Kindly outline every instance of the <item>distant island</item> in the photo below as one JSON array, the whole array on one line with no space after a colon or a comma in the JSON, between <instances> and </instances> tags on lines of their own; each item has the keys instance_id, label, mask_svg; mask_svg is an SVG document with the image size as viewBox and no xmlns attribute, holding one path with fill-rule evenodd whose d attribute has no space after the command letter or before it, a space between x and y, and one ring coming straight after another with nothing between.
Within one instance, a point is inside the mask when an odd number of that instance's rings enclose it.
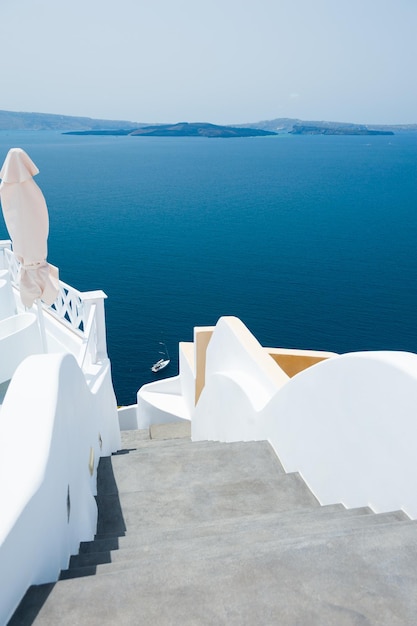
<instances>
[{"instance_id":1,"label":"distant island","mask_svg":"<svg viewBox=\"0 0 417 626\"><path fill-rule=\"evenodd\" d=\"M393 130L376 130L365 127L354 127L338 126L332 127L308 125L294 125L292 130L288 132L291 134L306 135L315 135L319 134L324 135L394 135Z\"/></svg>"},{"instance_id":2,"label":"distant island","mask_svg":"<svg viewBox=\"0 0 417 626\"><path fill-rule=\"evenodd\" d=\"M223 126L206 123L193 123L181 122L183 123L152 125L135 129L103 130L68 131L63 134L74 135L119 135L162 137L195 137L218 138L253 137L273 135L278 134L274 131L264 130L248 127L242 128L230 126Z\"/></svg>"},{"instance_id":3,"label":"distant island","mask_svg":"<svg viewBox=\"0 0 417 626\"><path fill-rule=\"evenodd\" d=\"M105 120L86 117L80 117L52 114L25 112L17 112L0 110L0 130L55 130L59 131L68 130L107 129L135 129L142 125L134 122L115 120Z\"/></svg>"},{"instance_id":4,"label":"distant island","mask_svg":"<svg viewBox=\"0 0 417 626\"><path fill-rule=\"evenodd\" d=\"M255 123L241 124L242 127L254 127L265 130L271 130L278 133L305 134L324 134L328 135L337 134L353 135L358 134L375 134L368 131L380 131L384 134L390 134L404 132L413 132L417 131L417 124L400 124L394 125L366 124L368 125L343 122L305 120L290 118L274 118L276 119L260 121Z\"/></svg>"},{"instance_id":5,"label":"distant island","mask_svg":"<svg viewBox=\"0 0 417 626\"><path fill-rule=\"evenodd\" d=\"M108 120L53 114L0 110L0 131L15 131L13 130L75 132L81 134L151 136L176 137L180 136L189 137L248 137L289 133L297 135L302 134L347 135L383 135L401 132L417 131L417 124L383 125L367 125L342 122L311 121L289 118L278 118L249 123L233 124L222 126L206 123L153 124L120 120Z\"/></svg>"}]
</instances>

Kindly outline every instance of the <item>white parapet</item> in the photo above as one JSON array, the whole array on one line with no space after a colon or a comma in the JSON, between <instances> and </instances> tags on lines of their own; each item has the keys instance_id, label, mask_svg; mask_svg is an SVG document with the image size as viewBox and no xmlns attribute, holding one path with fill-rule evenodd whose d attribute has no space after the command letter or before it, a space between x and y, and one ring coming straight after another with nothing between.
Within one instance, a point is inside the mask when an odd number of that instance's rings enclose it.
<instances>
[{"instance_id":1,"label":"white parapet","mask_svg":"<svg viewBox=\"0 0 417 626\"><path fill-rule=\"evenodd\" d=\"M259 432L267 434L287 471L299 471L322 504L341 502L348 508L367 505L377 512L403 509L411 518L417 518L417 483L415 478L417 469L417 355L411 353L382 351L344 354L320 363L296 376L272 400L269 407L259 418Z\"/></svg>"},{"instance_id":2,"label":"white parapet","mask_svg":"<svg viewBox=\"0 0 417 626\"><path fill-rule=\"evenodd\" d=\"M288 382L289 377L274 361L240 320L234 317L223 317L218 321L207 349L205 371L205 383L194 412L192 422L192 436L194 440L207 439L226 441L258 439L256 416L268 403L277 391Z\"/></svg>"},{"instance_id":3,"label":"white parapet","mask_svg":"<svg viewBox=\"0 0 417 626\"><path fill-rule=\"evenodd\" d=\"M180 375L166 378L143 385L137 392L136 414L135 419L129 407L125 409L119 409L119 417L121 429L137 428L142 429L147 428L151 425L179 421L190 420L195 406L196 380L194 343L181 342L179 348Z\"/></svg>"},{"instance_id":4,"label":"white parapet","mask_svg":"<svg viewBox=\"0 0 417 626\"><path fill-rule=\"evenodd\" d=\"M158 381L142 386L137 395L137 428L142 429L147 428L153 424L160 424L191 419L187 405L182 394L180 375Z\"/></svg>"},{"instance_id":5,"label":"white parapet","mask_svg":"<svg viewBox=\"0 0 417 626\"><path fill-rule=\"evenodd\" d=\"M16 315L0 320L0 383L10 380L19 364L28 356L42 352L41 338L37 321L37 317L32 313L27 312Z\"/></svg>"},{"instance_id":6,"label":"white parapet","mask_svg":"<svg viewBox=\"0 0 417 626\"><path fill-rule=\"evenodd\" d=\"M248 329L237 332L237 321L224 317L215 329L207 351L205 385L195 409L192 421L192 440L207 439L225 441L269 439L287 472L299 471L322 505L341 502L348 507L369 506L378 512L402 509L412 517L417 519L417 485L415 477L417 469L417 355L404 352L369 352L338 355L327 353L288 351L287 367L296 371L294 359L317 361L313 365L297 372L285 381L281 374L275 377L270 365L280 368L262 356L254 340L247 338ZM279 362L287 351L282 349L275 352Z\"/></svg>"},{"instance_id":7,"label":"white parapet","mask_svg":"<svg viewBox=\"0 0 417 626\"><path fill-rule=\"evenodd\" d=\"M97 508L94 497L96 493L96 473L100 456L109 454L120 447L120 435L109 364L104 362L93 383L87 386L84 376L72 354L48 354L27 357L18 367L9 385L2 408L0 424L0 500L1 504L0 529L0 623L5 625L29 586L57 580L60 570L67 567L70 555L77 552L80 541L91 540L96 532Z\"/></svg>"}]
</instances>

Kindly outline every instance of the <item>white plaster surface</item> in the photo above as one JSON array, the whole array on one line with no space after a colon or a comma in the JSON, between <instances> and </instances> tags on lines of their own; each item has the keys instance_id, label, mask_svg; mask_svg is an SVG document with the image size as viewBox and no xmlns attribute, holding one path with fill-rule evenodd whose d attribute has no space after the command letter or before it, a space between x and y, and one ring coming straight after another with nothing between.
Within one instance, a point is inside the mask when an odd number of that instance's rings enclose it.
<instances>
[{"instance_id":1,"label":"white plaster surface","mask_svg":"<svg viewBox=\"0 0 417 626\"><path fill-rule=\"evenodd\" d=\"M327 504L340 501L348 507L369 505L377 512L404 509L412 518L417 518L417 483L416 474L417 452L417 355L398 352L369 352L345 354L318 364L291 380L287 386L271 400L270 406L259 419L260 433L269 433L269 438L287 471L299 471L321 502Z\"/></svg>"},{"instance_id":2,"label":"white plaster surface","mask_svg":"<svg viewBox=\"0 0 417 626\"><path fill-rule=\"evenodd\" d=\"M403 352L376 352L354 353L332 357L305 370L282 384L278 376L275 386L269 381L265 385L262 371L253 365L258 352L256 345L247 341L236 351L235 319L223 317L220 334L215 330L207 355L206 384L192 417L192 440L210 440L230 441L266 439L270 441L287 471L299 471L322 504L341 502L350 507L370 505L377 513L402 508L412 517L417 518L417 355ZM235 351L239 356L230 357L229 352Z\"/></svg>"},{"instance_id":3,"label":"white plaster surface","mask_svg":"<svg viewBox=\"0 0 417 626\"><path fill-rule=\"evenodd\" d=\"M137 430L137 404L133 405L123 406L117 408L119 423L120 431L131 430Z\"/></svg>"},{"instance_id":4,"label":"white plaster surface","mask_svg":"<svg viewBox=\"0 0 417 626\"><path fill-rule=\"evenodd\" d=\"M193 414L195 403L195 386L196 382L195 361L194 346L193 342L180 342L179 347L179 358L180 384L181 394L185 403L188 417L189 420Z\"/></svg>"},{"instance_id":5,"label":"white plaster surface","mask_svg":"<svg viewBox=\"0 0 417 626\"><path fill-rule=\"evenodd\" d=\"M0 270L0 320L15 314L16 313L16 309L14 300L8 270Z\"/></svg>"},{"instance_id":6,"label":"white plaster surface","mask_svg":"<svg viewBox=\"0 0 417 626\"><path fill-rule=\"evenodd\" d=\"M23 359L30 355L38 353L42 351L41 339L36 316L32 313L27 312L5 318L0 321L0 384L11 379L17 367Z\"/></svg>"},{"instance_id":7,"label":"white plaster surface","mask_svg":"<svg viewBox=\"0 0 417 626\"><path fill-rule=\"evenodd\" d=\"M90 390L74 356L67 354L31 355L17 368L4 399L0 422L0 501L1 505L0 528L0 623L6 623L29 585L55 581L61 569L67 566L70 555L76 552L80 541L91 539L95 533L97 512L94 496L96 489L96 468L101 454L108 454L120 447L120 434L117 421L117 412L111 380L109 363L104 363ZM94 463L92 476L89 467L91 448L94 452ZM70 495L70 512L68 518L67 501L68 491Z\"/></svg>"},{"instance_id":8,"label":"white plaster surface","mask_svg":"<svg viewBox=\"0 0 417 626\"><path fill-rule=\"evenodd\" d=\"M180 376L175 376L150 383L142 386L138 392L137 397L137 429L148 428L151 424L160 424L183 420L191 417L188 410L187 404L182 393Z\"/></svg>"}]
</instances>

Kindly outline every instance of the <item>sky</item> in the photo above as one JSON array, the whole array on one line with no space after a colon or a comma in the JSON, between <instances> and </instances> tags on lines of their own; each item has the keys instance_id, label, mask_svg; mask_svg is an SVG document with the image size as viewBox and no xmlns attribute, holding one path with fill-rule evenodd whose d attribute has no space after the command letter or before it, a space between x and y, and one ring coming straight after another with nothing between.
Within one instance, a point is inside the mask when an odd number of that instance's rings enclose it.
<instances>
[{"instance_id":1,"label":"sky","mask_svg":"<svg viewBox=\"0 0 417 626\"><path fill-rule=\"evenodd\" d=\"M417 0L73 0L65 2L54 0L0 0L1 35L0 110L37 112L151 123L167 123L183 121L237 124L283 117L373 124L396 124L417 123Z\"/></svg>"}]
</instances>

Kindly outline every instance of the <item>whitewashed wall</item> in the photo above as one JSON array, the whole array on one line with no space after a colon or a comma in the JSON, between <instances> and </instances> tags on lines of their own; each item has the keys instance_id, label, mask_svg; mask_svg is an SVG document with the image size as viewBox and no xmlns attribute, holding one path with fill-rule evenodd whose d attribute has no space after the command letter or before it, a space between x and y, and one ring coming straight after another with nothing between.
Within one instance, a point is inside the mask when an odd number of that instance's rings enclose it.
<instances>
[{"instance_id":1,"label":"whitewashed wall","mask_svg":"<svg viewBox=\"0 0 417 626\"><path fill-rule=\"evenodd\" d=\"M194 440L215 439L223 441L246 440L258 439L259 414L278 390L288 382L289 378L277 365L241 321L234 317L221 317L216 326L206 352L206 375L205 386L193 414L192 423L192 436Z\"/></svg>"},{"instance_id":2,"label":"whitewashed wall","mask_svg":"<svg viewBox=\"0 0 417 626\"><path fill-rule=\"evenodd\" d=\"M179 347L179 363L180 379L181 393L184 399L188 416L190 420L194 410L195 402L195 384L196 378L194 344L191 342L180 342Z\"/></svg>"},{"instance_id":3,"label":"whitewashed wall","mask_svg":"<svg viewBox=\"0 0 417 626\"><path fill-rule=\"evenodd\" d=\"M109 362L103 362L99 371L88 387L74 357L68 354L33 355L24 360L15 372L3 403L0 424L0 623L6 623L29 586L56 580L60 570L67 566L70 555L77 552L80 541L92 539L96 531L97 510L94 498L96 491L96 470L100 455L108 454L120 447L120 434L117 421L117 410L111 380ZM68 493L71 507L68 513Z\"/></svg>"},{"instance_id":4,"label":"whitewashed wall","mask_svg":"<svg viewBox=\"0 0 417 626\"><path fill-rule=\"evenodd\" d=\"M42 345L37 318L31 311L8 317L0 320L0 383L4 382L11 379L18 365L28 356L42 352Z\"/></svg>"},{"instance_id":5,"label":"whitewashed wall","mask_svg":"<svg viewBox=\"0 0 417 626\"><path fill-rule=\"evenodd\" d=\"M133 428L144 429L151 425L190 420L194 408L195 386L195 378L193 348L193 343L180 343L179 352L180 374L176 376L164 378L144 385L137 391L137 402L134 415L131 410L125 412L119 409L119 419L121 431Z\"/></svg>"},{"instance_id":6,"label":"whitewashed wall","mask_svg":"<svg viewBox=\"0 0 417 626\"><path fill-rule=\"evenodd\" d=\"M182 394L180 376L175 376L150 383L142 386L137 395L137 407L136 428L143 429L147 428L152 424L160 424L181 421L185 419L189 420L190 416L188 412L187 405Z\"/></svg>"},{"instance_id":7,"label":"whitewashed wall","mask_svg":"<svg viewBox=\"0 0 417 626\"><path fill-rule=\"evenodd\" d=\"M286 388L273 398L268 409L260 418L259 431L270 433L270 439L287 471L300 471L313 491L323 504L342 501L347 507L369 505L377 512L404 509L412 518L417 518L417 355L403 352L367 352L347 354L321 363L307 370L291 380Z\"/></svg>"},{"instance_id":8,"label":"whitewashed wall","mask_svg":"<svg viewBox=\"0 0 417 626\"><path fill-rule=\"evenodd\" d=\"M9 272L5 269L0 269L0 320L16 314L16 307L13 295Z\"/></svg>"},{"instance_id":9,"label":"whitewashed wall","mask_svg":"<svg viewBox=\"0 0 417 626\"><path fill-rule=\"evenodd\" d=\"M290 379L281 373L274 375L269 363L261 355L262 350L256 340L248 338L249 331L235 318L221 318L207 350L206 383L192 418L192 440L208 439L226 441L266 439L270 441L287 471L299 471L322 504L342 502L349 507L369 505L377 512L402 508L412 517L417 517L417 355L398 352L354 353L335 357L317 364ZM273 368L281 370L271 360Z\"/></svg>"}]
</instances>

